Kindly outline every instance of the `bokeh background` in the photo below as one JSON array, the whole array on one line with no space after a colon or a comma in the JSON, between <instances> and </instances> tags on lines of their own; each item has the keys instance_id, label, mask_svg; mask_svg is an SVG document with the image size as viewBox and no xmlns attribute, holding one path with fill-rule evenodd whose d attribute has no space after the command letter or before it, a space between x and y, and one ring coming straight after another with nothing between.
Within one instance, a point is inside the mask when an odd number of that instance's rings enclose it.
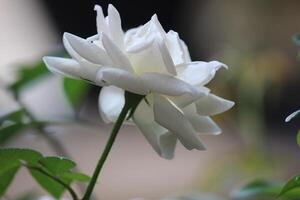
<instances>
[{"instance_id":1,"label":"bokeh background","mask_svg":"<svg viewBox=\"0 0 300 200\"><path fill-rule=\"evenodd\" d=\"M100 4L105 11L109 2L119 10L124 30L146 23L155 12L166 31L175 30L188 45L192 59L205 61L218 60L230 66L228 70L221 69L209 86L215 94L236 101L236 106L230 111L214 118L221 125L223 135L202 137L208 148L207 152L187 151L179 143L174 160L169 161L159 158L144 138L135 127L129 125L122 128L121 132L105 166L95 192L99 199L121 200L139 197L154 199L170 195L193 193L214 194L228 199L233 191L248 181L257 178L264 178L280 182L299 171L300 163L298 158L300 151L295 140L296 133L299 127L297 122L284 123L284 119L289 114L300 107L299 79L300 67L298 52L299 48L291 39L294 34L300 32L299 13L300 2L296 0L223 0L191 0L111 1L105 0L97 1L87 0L83 1L9 0L0 0L0 114L9 112L20 107L4 88L18 78L16 71L23 67L31 67L44 56L63 49L61 40L63 32L69 32L82 37L87 37L96 34L96 15L93 9L95 4ZM84 97L80 108L76 111L79 122L49 127L53 136L63 143L65 149L78 164L81 171L91 174L97 159L107 139L111 126L102 123L97 111L97 99L100 88L92 87ZM62 87L62 77L52 75L37 81L21 91L20 99L39 119L60 120L73 116L75 112L66 99ZM33 130L28 130L11 138L0 146L5 147L28 147L37 149L47 155L52 155L58 153L41 137L36 135ZM13 198L32 191L45 194L24 170L19 173L7 193L8 197Z\"/></svg>"}]
</instances>

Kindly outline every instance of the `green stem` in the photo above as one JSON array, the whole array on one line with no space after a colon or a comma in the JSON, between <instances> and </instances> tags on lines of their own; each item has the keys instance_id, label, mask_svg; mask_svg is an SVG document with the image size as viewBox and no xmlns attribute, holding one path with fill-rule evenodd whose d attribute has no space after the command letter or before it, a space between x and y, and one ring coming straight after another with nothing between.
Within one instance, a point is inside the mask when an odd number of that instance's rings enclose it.
<instances>
[{"instance_id":1,"label":"green stem","mask_svg":"<svg viewBox=\"0 0 300 200\"><path fill-rule=\"evenodd\" d=\"M144 97L144 96L139 95L127 92L125 92L125 104L111 132L111 134L103 151L94 171L93 175L82 200L90 200L93 190L97 181L98 177L105 162L112 147L114 143L121 126L126 118L127 115L131 110L136 108L139 103Z\"/></svg>"}]
</instances>

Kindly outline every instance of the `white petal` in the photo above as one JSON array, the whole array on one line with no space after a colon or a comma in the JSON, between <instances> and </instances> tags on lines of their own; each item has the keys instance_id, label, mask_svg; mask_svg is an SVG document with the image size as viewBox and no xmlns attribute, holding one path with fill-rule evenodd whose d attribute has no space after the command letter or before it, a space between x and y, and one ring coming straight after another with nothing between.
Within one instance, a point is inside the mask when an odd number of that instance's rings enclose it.
<instances>
[{"instance_id":1,"label":"white petal","mask_svg":"<svg viewBox=\"0 0 300 200\"><path fill-rule=\"evenodd\" d=\"M227 66L217 61L205 62L197 61L199 62L192 62L176 66L177 71L178 75L179 78L191 84L192 85L204 85L208 83L215 75L216 71L221 67L227 67Z\"/></svg>"},{"instance_id":2,"label":"white petal","mask_svg":"<svg viewBox=\"0 0 300 200\"><path fill-rule=\"evenodd\" d=\"M145 24L145 25L135 28L128 30L125 34L125 40L126 48L127 52L131 53L135 53L143 50L149 47L152 43L154 39L155 34L152 34L150 30L151 26L151 21L150 21Z\"/></svg>"},{"instance_id":3,"label":"white petal","mask_svg":"<svg viewBox=\"0 0 300 200\"><path fill-rule=\"evenodd\" d=\"M179 38L178 33L173 31L169 31L166 35L167 37L167 41L166 43L170 52L172 58L175 65L179 65L180 64L185 63L185 55L183 47Z\"/></svg>"},{"instance_id":4,"label":"white petal","mask_svg":"<svg viewBox=\"0 0 300 200\"><path fill-rule=\"evenodd\" d=\"M124 90L114 86L105 86L107 87L102 87L99 97L99 111L103 120L107 123L116 122L117 119L124 106L125 103Z\"/></svg>"},{"instance_id":5,"label":"white petal","mask_svg":"<svg viewBox=\"0 0 300 200\"><path fill-rule=\"evenodd\" d=\"M204 146L196 134L196 133L193 127L186 117L185 117L183 113L176 105L166 98L162 96L158 95L154 95L154 111L155 121L162 126L174 133L180 141L186 148L190 150L195 148L199 150L204 150L205 148Z\"/></svg>"},{"instance_id":6,"label":"white petal","mask_svg":"<svg viewBox=\"0 0 300 200\"><path fill-rule=\"evenodd\" d=\"M135 52L131 53L128 54L129 57L133 67L134 67L136 73L141 74L147 72L155 72L169 74L166 66L161 52L160 47L156 39L156 36L154 36L148 41L151 41L148 46L144 45L145 43L146 45L147 41L143 41L144 48Z\"/></svg>"},{"instance_id":7,"label":"white petal","mask_svg":"<svg viewBox=\"0 0 300 200\"><path fill-rule=\"evenodd\" d=\"M98 5L95 5L94 9L97 13L96 22L97 20L97 31L99 35L101 32L105 32L105 33L109 32L106 30L108 30L107 25L105 21L105 19L103 13L102 7Z\"/></svg>"},{"instance_id":8,"label":"white petal","mask_svg":"<svg viewBox=\"0 0 300 200\"><path fill-rule=\"evenodd\" d=\"M192 62L191 61L191 59L190 54L188 48L186 44L183 40L180 40L180 44L182 47L184 54L184 63Z\"/></svg>"},{"instance_id":9,"label":"white petal","mask_svg":"<svg viewBox=\"0 0 300 200\"><path fill-rule=\"evenodd\" d=\"M93 35L85 39L87 40L85 41L92 42L96 40L99 40L99 35L97 34L95 35Z\"/></svg>"},{"instance_id":10,"label":"white petal","mask_svg":"<svg viewBox=\"0 0 300 200\"><path fill-rule=\"evenodd\" d=\"M290 122L293 118L298 117L298 116L300 112L300 110L296 110L298 111L295 111L292 113L287 117L286 116L285 122Z\"/></svg>"},{"instance_id":11,"label":"white petal","mask_svg":"<svg viewBox=\"0 0 300 200\"><path fill-rule=\"evenodd\" d=\"M110 31L110 37L118 46L122 51L124 48L124 34L121 25L121 21L120 16L117 10L113 5L109 4L108 9L108 27Z\"/></svg>"},{"instance_id":12,"label":"white petal","mask_svg":"<svg viewBox=\"0 0 300 200\"><path fill-rule=\"evenodd\" d=\"M58 73L58 74L72 78L74 78L79 79L80 77L80 73L79 75L80 69L80 64L76 61L72 59L65 58L53 57L45 56L47 57L43 57L43 60L47 67L51 72Z\"/></svg>"},{"instance_id":13,"label":"white petal","mask_svg":"<svg viewBox=\"0 0 300 200\"><path fill-rule=\"evenodd\" d=\"M140 102L140 103L135 111L134 115L133 116L133 120L137 126L139 128L153 148L160 156L167 159L173 159L176 143L176 139L175 135L170 133L168 130L157 124L154 120L154 114L151 105L148 105L144 100Z\"/></svg>"},{"instance_id":14,"label":"white petal","mask_svg":"<svg viewBox=\"0 0 300 200\"><path fill-rule=\"evenodd\" d=\"M64 39L68 41L68 42L75 51L81 56L87 60L93 63L95 63L101 65L107 65L111 64L111 62L108 56L105 51L95 44L84 39L69 33L64 33Z\"/></svg>"},{"instance_id":15,"label":"white petal","mask_svg":"<svg viewBox=\"0 0 300 200\"><path fill-rule=\"evenodd\" d=\"M167 34L166 33L163 28L158 19L157 15L155 13L151 18L152 28L153 26L152 31L156 31L160 33L162 37L163 36Z\"/></svg>"},{"instance_id":16,"label":"white petal","mask_svg":"<svg viewBox=\"0 0 300 200\"><path fill-rule=\"evenodd\" d=\"M141 27L131 30L126 33L126 49L129 54L132 64L139 75L140 74L146 72L153 72L168 73L176 75L175 66L173 62L170 54L166 45L166 34L159 22L155 14L148 23Z\"/></svg>"},{"instance_id":17,"label":"white petal","mask_svg":"<svg viewBox=\"0 0 300 200\"><path fill-rule=\"evenodd\" d=\"M196 105L198 114L204 116L209 116L218 114L224 112L228 110L234 106L234 102L227 100L212 94L206 95L208 96L203 97L196 101Z\"/></svg>"},{"instance_id":18,"label":"white petal","mask_svg":"<svg viewBox=\"0 0 300 200\"><path fill-rule=\"evenodd\" d=\"M137 26L139 27L132 28L126 31L124 35L124 40L126 48L133 42L134 36L137 32L138 30L142 28L142 26Z\"/></svg>"},{"instance_id":19,"label":"white petal","mask_svg":"<svg viewBox=\"0 0 300 200\"><path fill-rule=\"evenodd\" d=\"M160 37L156 37L156 40L158 44L161 55L165 65L168 72L173 75L177 75L176 69L170 54L166 45L165 39L164 39Z\"/></svg>"},{"instance_id":20,"label":"white petal","mask_svg":"<svg viewBox=\"0 0 300 200\"><path fill-rule=\"evenodd\" d=\"M79 63L87 61L84 58L75 51L69 42L64 36L63 38L63 44L66 50L71 57L79 62Z\"/></svg>"},{"instance_id":21,"label":"white petal","mask_svg":"<svg viewBox=\"0 0 300 200\"><path fill-rule=\"evenodd\" d=\"M133 72L133 70L130 62L125 54L120 50L118 46L116 46L112 40L105 34L103 34L102 37L102 42L104 47L107 52L107 53L113 62L113 65L119 68L121 68L127 71L132 72Z\"/></svg>"},{"instance_id":22,"label":"white petal","mask_svg":"<svg viewBox=\"0 0 300 200\"><path fill-rule=\"evenodd\" d=\"M192 104L182 109L185 115L192 125L197 132L201 134L208 134L217 135L221 133L221 130L215 122L209 117L205 116L201 116L197 114L195 104Z\"/></svg>"},{"instance_id":23,"label":"white petal","mask_svg":"<svg viewBox=\"0 0 300 200\"><path fill-rule=\"evenodd\" d=\"M97 79L96 75L98 71L101 67L102 66L85 61L84 61L80 63L80 77L83 79L90 81L94 83L96 82L96 77Z\"/></svg>"},{"instance_id":24,"label":"white petal","mask_svg":"<svg viewBox=\"0 0 300 200\"><path fill-rule=\"evenodd\" d=\"M184 94L180 96L168 96L169 99L173 102L179 107L182 108L196 101L200 98L201 98L203 97L195 96L194 96L190 94Z\"/></svg>"},{"instance_id":25,"label":"white petal","mask_svg":"<svg viewBox=\"0 0 300 200\"><path fill-rule=\"evenodd\" d=\"M124 70L116 68L110 67L100 67L102 68L98 70L96 83L101 85L102 84L111 84L130 92L143 95L148 93L148 90L144 85L140 77L139 77Z\"/></svg>"},{"instance_id":26,"label":"white petal","mask_svg":"<svg viewBox=\"0 0 300 200\"><path fill-rule=\"evenodd\" d=\"M207 93L210 91L206 88L202 87L202 88L198 87L194 87L187 83L183 81L172 76L167 75L158 73L145 73L141 75L144 84L150 91L159 93L172 96L180 96L186 94L192 94L190 95L199 97L207 95Z\"/></svg>"},{"instance_id":27,"label":"white petal","mask_svg":"<svg viewBox=\"0 0 300 200\"><path fill-rule=\"evenodd\" d=\"M150 47L153 43L155 39L155 35L151 36L146 39L142 38L138 39L133 39L134 41L134 45L128 45L126 49L127 53L132 53L130 54L138 53L145 50Z\"/></svg>"},{"instance_id":28,"label":"white petal","mask_svg":"<svg viewBox=\"0 0 300 200\"><path fill-rule=\"evenodd\" d=\"M127 51L131 53L135 53L146 49L151 45L157 35L162 37L164 38L166 34L158 20L156 14L154 14L149 22L148 22L142 26L132 29L126 32L125 37Z\"/></svg>"}]
</instances>

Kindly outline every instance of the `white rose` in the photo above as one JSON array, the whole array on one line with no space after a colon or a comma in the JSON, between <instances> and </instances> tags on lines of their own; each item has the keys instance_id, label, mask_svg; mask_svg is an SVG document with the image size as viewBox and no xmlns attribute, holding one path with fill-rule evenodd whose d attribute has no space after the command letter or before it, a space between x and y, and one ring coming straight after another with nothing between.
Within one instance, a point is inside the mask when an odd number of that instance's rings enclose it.
<instances>
[{"instance_id":1,"label":"white rose","mask_svg":"<svg viewBox=\"0 0 300 200\"><path fill-rule=\"evenodd\" d=\"M124 105L124 91L145 95L145 99L140 102L132 118L134 122L141 131L157 153L164 158L172 159L177 139L189 150L193 149L204 150L204 146L200 140L198 134L210 134L215 135L222 132L209 116L221 113L231 108L234 103L211 94L205 86L214 76L218 69L227 66L217 61L205 62L200 61L192 62L186 45L174 31L165 32L155 15L145 25L123 32L119 12L110 4L108 8L108 16L104 18L102 8L96 4L97 18L97 35L84 39L68 33L64 33L63 40L64 46L72 58L43 57L49 70L67 76L85 80L102 87L99 98L99 109L104 122L115 122Z\"/></svg>"}]
</instances>

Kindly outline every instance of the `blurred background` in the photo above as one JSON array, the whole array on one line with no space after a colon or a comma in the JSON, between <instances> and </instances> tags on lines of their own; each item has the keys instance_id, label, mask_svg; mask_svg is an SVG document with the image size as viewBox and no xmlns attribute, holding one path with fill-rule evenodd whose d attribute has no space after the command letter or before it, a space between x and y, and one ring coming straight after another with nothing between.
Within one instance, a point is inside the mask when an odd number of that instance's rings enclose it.
<instances>
[{"instance_id":1,"label":"blurred background","mask_svg":"<svg viewBox=\"0 0 300 200\"><path fill-rule=\"evenodd\" d=\"M171 29L177 31L189 48L193 60L218 60L229 65L228 71L221 69L209 86L215 94L236 102L236 106L230 111L214 118L223 130L223 135L202 137L209 150L201 152L186 150L178 144L174 160L169 161L159 158L144 138L134 126L123 127L104 169L96 189L96 195L102 199L117 200L143 197L154 199L170 195L193 193L215 194L228 199L233 191L248 181L257 178L264 178L281 182L299 171L300 163L298 158L300 151L294 138L299 127L298 122L284 123L285 117L300 107L299 79L300 67L298 52L299 48L291 39L294 34L300 32L299 13L300 2L296 0L226 0L222 1L212 0L193 0L111 1L105 0L97 1L87 0L83 1L9 0L0 0L0 115L16 110L20 107L13 94L5 89L15 83L21 76L20 70L33 68L38 66L42 56L55 54L62 51L62 32L69 32L84 38L96 34L96 14L93 10L95 4L101 5L105 13L109 3L113 4L120 13L124 30L146 23L155 12L166 31ZM47 127L52 136L63 144L63 151L69 154L78 164L81 171L91 174L101 150L107 139L111 126L102 123L96 108L99 88L90 86L87 93L83 93L81 103L74 110L64 94L62 77L49 74L41 79L37 80L18 91L18 98L38 119L49 120L69 119L75 115L79 122ZM59 154L58 150L54 148L44 138L34 134L34 130L26 130L0 142L1 147L29 147L39 150L47 155ZM45 194L25 171L20 171L6 195L13 198L32 191Z\"/></svg>"}]
</instances>

